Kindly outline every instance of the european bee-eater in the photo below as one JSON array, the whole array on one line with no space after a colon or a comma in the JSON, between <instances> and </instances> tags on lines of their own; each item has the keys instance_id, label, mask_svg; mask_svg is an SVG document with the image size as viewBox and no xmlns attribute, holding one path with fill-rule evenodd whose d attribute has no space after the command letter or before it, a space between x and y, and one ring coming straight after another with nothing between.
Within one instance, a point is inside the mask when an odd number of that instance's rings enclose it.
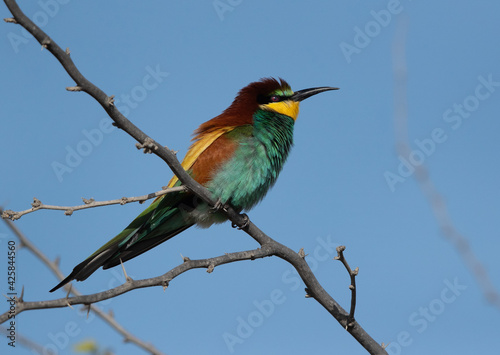
<instances>
[{"instance_id":1,"label":"european bee-eater","mask_svg":"<svg viewBox=\"0 0 500 355\"><path fill-rule=\"evenodd\" d=\"M288 84L282 79L265 78L257 82L253 82L240 91L230 106L220 115L202 124L194 133L193 143L189 149L182 163L183 168L198 182L206 187L222 205L229 204L237 211L249 210L261 201L278 177L292 145L294 124L299 112L299 105L302 100L319 93L338 88L320 87L293 92ZM187 191L176 191L159 197L120 233L75 267L69 276L50 291L54 291L73 280L82 281L86 279L101 266L105 269L112 267L135 257L171 238L195 224L203 228L226 221L226 216ZM168 187L180 186L181 183L175 175L169 182Z\"/></svg>"}]
</instances>

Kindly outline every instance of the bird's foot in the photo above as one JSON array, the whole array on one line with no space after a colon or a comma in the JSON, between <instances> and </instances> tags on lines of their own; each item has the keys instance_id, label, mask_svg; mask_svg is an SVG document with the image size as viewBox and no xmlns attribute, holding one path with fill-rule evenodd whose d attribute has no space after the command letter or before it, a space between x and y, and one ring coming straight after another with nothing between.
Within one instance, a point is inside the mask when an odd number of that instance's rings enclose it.
<instances>
[{"instance_id":1,"label":"bird's foot","mask_svg":"<svg viewBox=\"0 0 500 355\"><path fill-rule=\"evenodd\" d=\"M223 203L222 202L220 198L219 197L213 207L210 208L210 212L213 213L214 213L218 212L222 210L223 211L227 211L227 209L228 205Z\"/></svg>"},{"instance_id":2,"label":"bird's foot","mask_svg":"<svg viewBox=\"0 0 500 355\"><path fill-rule=\"evenodd\" d=\"M244 221L242 226L238 226L237 224L233 222L232 225L233 228L237 228L238 230L242 230L247 228L249 226L250 222L250 220L247 214L246 213L242 213L241 216L243 217Z\"/></svg>"}]
</instances>

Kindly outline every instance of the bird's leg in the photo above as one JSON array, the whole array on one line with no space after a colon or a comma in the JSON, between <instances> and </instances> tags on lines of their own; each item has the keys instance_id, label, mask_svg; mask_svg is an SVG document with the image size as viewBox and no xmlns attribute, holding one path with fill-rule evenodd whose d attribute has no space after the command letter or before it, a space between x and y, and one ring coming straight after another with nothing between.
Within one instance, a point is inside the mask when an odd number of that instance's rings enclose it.
<instances>
[{"instance_id":1,"label":"bird's leg","mask_svg":"<svg viewBox=\"0 0 500 355\"><path fill-rule=\"evenodd\" d=\"M238 230L242 230L248 227L250 223L250 220L247 214L246 213L242 213L240 216L242 216L244 221L242 226L238 226L237 224L233 222L232 225L233 228L237 228Z\"/></svg>"},{"instance_id":2,"label":"bird's leg","mask_svg":"<svg viewBox=\"0 0 500 355\"><path fill-rule=\"evenodd\" d=\"M228 203L222 203L221 199L219 197L213 207L211 207L210 211L211 213L215 213L222 210L223 211L227 212L229 207L231 207L232 206ZM244 229L248 227L250 221L248 216L244 213L243 212L240 216L244 217L243 218L243 224L241 227L234 223L232 223L232 227L240 230ZM242 210L240 209L235 211L239 213Z\"/></svg>"},{"instance_id":3,"label":"bird's leg","mask_svg":"<svg viewBox=\"0 0 500 355\"><path fill-rule=\"evenodd\" d=\"M222 202L220 198L219 197L213 207L211 207L211 212L214 213L222 209L223 207L223 206Z\"/></svg>"},{"instance_id":4,"label":"bird's leg","mask_svg":"<svg viewBox=\"0 0 500 355\"><path fill-rule=\"evenodd\" d=\"M222 198L218 198L216 202L213 207L210 208L211 212L210 210L211 213L215 213L222 210L223 211L227 211L229 204L224 204L221 199Z\"/></svg>"}]
</instances>

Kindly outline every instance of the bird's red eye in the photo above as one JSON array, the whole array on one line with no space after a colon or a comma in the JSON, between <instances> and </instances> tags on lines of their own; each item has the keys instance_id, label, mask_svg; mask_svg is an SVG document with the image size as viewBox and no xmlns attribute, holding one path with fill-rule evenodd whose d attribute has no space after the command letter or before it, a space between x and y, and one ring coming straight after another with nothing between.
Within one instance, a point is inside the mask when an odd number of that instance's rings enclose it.
<instances>
[{"instance_id":1,"label":"bird's red eye","mask_svg":"<svg viewBox=\"0 0 500 355\"><path fill-rule=\"evenodd\" d=\"M270 101L273 102L278 102L282 99L279 97L280 96L274 95L270 97Z\"/></svg>"}]
</instances>

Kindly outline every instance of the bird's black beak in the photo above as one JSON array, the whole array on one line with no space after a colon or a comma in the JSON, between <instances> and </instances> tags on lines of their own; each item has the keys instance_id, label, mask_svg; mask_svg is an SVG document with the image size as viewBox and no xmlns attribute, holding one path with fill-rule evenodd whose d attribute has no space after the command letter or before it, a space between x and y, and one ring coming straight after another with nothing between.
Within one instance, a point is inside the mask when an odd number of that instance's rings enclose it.
<instances>
[{"instance_id":1,"label":"bird's black beak","mask_svg":"<svg viewBox=\"0 0 500 355\"><path fill-rule=\"evenodd\" d=\"M289 98L294 101L299 102L319 93L326 91L334 90L338 90L340 88L330 87L318 87L314 88L311 88L297 91Z\"/></svg>"}]
</instances>

